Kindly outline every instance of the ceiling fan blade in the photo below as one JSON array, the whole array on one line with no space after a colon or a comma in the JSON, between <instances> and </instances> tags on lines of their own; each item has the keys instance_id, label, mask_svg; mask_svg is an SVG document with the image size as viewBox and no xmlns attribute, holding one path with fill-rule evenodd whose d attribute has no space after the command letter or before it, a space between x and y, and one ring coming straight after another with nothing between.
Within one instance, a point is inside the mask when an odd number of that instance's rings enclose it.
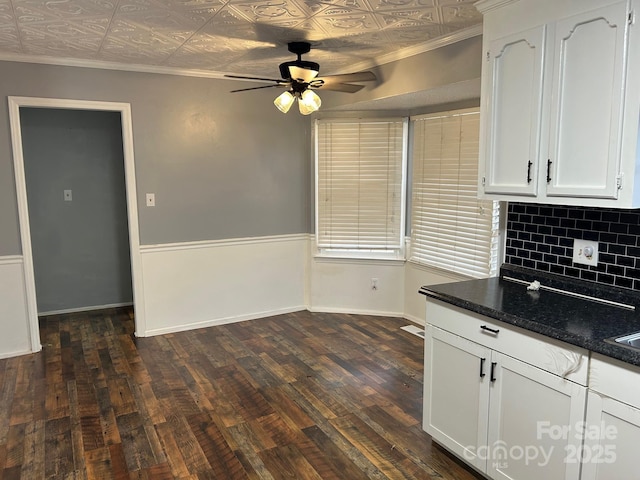
<instances>
[{"instance_id":1,"label":"ceiling fan blade","mask_svg":"<svg viewBox=\"0 0 640 480\"><path fill-rule=\"evenodd\" d=\"M356 82L367 81L375 81L377 78L373 72L369 71L362 72L358 72L345 74L330 75L317 78L323 80L325 84L332 83Z\"/></svg>"},{"instance_id":2,"label":"ceiling fan blade","mask_svg":"<svg viewBox=\"0 0 640 480\"><path fill-rule=\"evenodd\" d=\"M308 83L315 79L318 74L318 71L313 70L299 67L295 66L289 66L290 78L304 83Z\"/></svg>"},{"instance_id":3,"label":"ceiling fan blade","mask_svg":"<svg viewBox=\"0 0 640 480\"><path fill-rule=\"evenodd\" d=\"M236 75L226 74L225 77L230 78L249 80L259 81L272 82L282 83L283 81L284 80L278 79L267 78L257 77L248 76Z\"/></svg>"},{"instance_id":4,"label":"ceiling fan blade","mask_svg":"<svg viewBox=\"0 0 640 480\"><path fill-rule=\"evenodd\" d=\"M273 85L268 85L256 87L246 88L242 89L238 89L230 91L230 93L242 92L245 91L261 89L267 88L280 87L284 87L287 85L283 84L277 84Z\"/></svg>"},{"instance_id":5,"label":"ceiling fan blade","mask_svg":"<svg viewBox=\"0 0 640 480\"><path fill-rule=\"evenodd\" d=\"M310 85L310 88L314 89L318 89L334 91L349 93L355 93L364 88L364 85L357 85L342 83L328 83L330 84L324 83L326 84L314 85Z\"/></svg>"}]
</instances>

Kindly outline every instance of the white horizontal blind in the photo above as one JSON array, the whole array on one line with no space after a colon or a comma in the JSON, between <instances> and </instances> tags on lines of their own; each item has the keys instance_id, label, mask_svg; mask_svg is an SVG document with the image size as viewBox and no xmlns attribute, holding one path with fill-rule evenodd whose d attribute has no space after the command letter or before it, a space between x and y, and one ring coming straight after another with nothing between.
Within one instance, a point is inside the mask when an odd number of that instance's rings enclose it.
<instances>
[{"instance_id":1,"label":"white horizontal blind","mask_svg":"<svg viewBox=\"0 0 640 480\"><path fill-rule=\"evenodd\" d=\"M478 201L477 193L479 138L479 111L475 109L426 116L413 119L413 157L411 243L410 260L419 263L474 277L494 276L497 268L499 217L499 201Z\"/></svg>"},{"instance_id":2,"label":"white horizontal blind","mask_svg":"<svg viewBox=\"0 0 640 480\"><path fill-rule=\"evenodd\" d=\"M404 190L405 140L406 122L401 119L387 120L322 120L317 122L316 138L317 156L316 220L317 246L322 250L385 252L399 251L402 245L404 216Z\"/></svg>"}]
</instances>

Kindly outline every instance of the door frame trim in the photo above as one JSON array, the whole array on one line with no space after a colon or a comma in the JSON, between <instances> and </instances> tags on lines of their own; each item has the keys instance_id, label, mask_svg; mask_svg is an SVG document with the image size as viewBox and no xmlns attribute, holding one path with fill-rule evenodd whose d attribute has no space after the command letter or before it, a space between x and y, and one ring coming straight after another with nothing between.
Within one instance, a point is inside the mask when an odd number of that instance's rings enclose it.
<instances>
[{"instance_id":1,"label":"door frame trim","mask_svg":"<svg viewBox=\"0 0 640 480\"><path fill-rule=\"evenodd\" d=\"M146 328L143 291L142 264L140 249L138 214L132 124L131 107L128 103L45 98L9 96L8 100L14 169L24 273L28 327L32 352L40 351L42 347L40 342L34 270L25 175L20 118L20 107L29 107L120 112L121 120L128 222L133 298L135 313L135 336L145 336Z\"/></svg>"}]
</instances>

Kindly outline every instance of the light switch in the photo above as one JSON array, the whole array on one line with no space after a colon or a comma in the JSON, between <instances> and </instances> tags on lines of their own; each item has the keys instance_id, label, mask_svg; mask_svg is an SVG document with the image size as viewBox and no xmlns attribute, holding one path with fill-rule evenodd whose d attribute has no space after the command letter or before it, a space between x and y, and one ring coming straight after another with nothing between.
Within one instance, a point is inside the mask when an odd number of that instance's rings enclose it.
<instances>
[{"instance_id":1,"label":"light switch","mask_svg":"<svg viewBox=\"0 0 640 480\"><path fill-rule=\"evenodd\" d=\"M72 201L72 190L68 189L70 190L64 190L64 201Z\"/></svg>"},{"instance_id":2,"label":"light switch","mask_svg":"<svg viewBox=\"0 0 640 480\"><path fill-rule=\"evenodd\" d=\"M155 205L155 194L153 193L147 193L146 196L146 206L149 207L154 207Z\"/></svg>"}]
</instances>

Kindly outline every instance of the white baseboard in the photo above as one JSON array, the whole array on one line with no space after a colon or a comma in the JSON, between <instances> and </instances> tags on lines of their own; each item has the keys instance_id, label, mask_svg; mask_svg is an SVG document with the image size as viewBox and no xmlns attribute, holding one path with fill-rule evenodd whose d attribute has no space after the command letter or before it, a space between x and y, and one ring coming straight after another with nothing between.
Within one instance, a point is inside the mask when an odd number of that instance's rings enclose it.
<instances>
[{"instance_id":1,"label":"white baseboard","mask_svg":"<svg viewBox=\"0 0 640 480\"><path fill-rule=\"evenodd\" d=\"M6 351L0 352L0 359L4 359L14 357L36 353L29 350L19 350L17 351L10 352Z\"/></svg>"},{"instance_id":2,"label":"white baseboard","mask_svg":"<svg viewBox=\"0 0 640 480\"><path fill-rule=\"evenodd\" d=\"M191 330L228 324L244 321L253 320L290 313L307 310L305 306L299 306L297 307L287 308L279 310L267 311L231 317L215 319L187 324L176 325L174 326L147 331L147 336L152 336Z\"/></svg>"},{"instance_id":3,"label":"white baseboard","mask_svg":"<svg viewBox=\"0 0 640 480\"><path fill-rule=\"evenodd\" d=\"M64 314L85 312L98 310L128 306L132 306L134 304L131 302L127 302L125 303L118 303L103 305L99 305L83 307L79 307L67 309L48 311L42 312L38 312L38 316L44 316Z\"/></svg>"},{"instance_id":4,"label":"white baseboard","mask_svg":"<svg viewBox=\"0 0 640 480\"><path fill-rule=\"evenodd\" d=\"M315 306L307 309L311 312L318 313L338 313L347 314L362 315L379 316L394 317L403 318L403 312L381 311L375 310L357 309L341 308L329 307Z\"/></svg>"}]
</instances>

